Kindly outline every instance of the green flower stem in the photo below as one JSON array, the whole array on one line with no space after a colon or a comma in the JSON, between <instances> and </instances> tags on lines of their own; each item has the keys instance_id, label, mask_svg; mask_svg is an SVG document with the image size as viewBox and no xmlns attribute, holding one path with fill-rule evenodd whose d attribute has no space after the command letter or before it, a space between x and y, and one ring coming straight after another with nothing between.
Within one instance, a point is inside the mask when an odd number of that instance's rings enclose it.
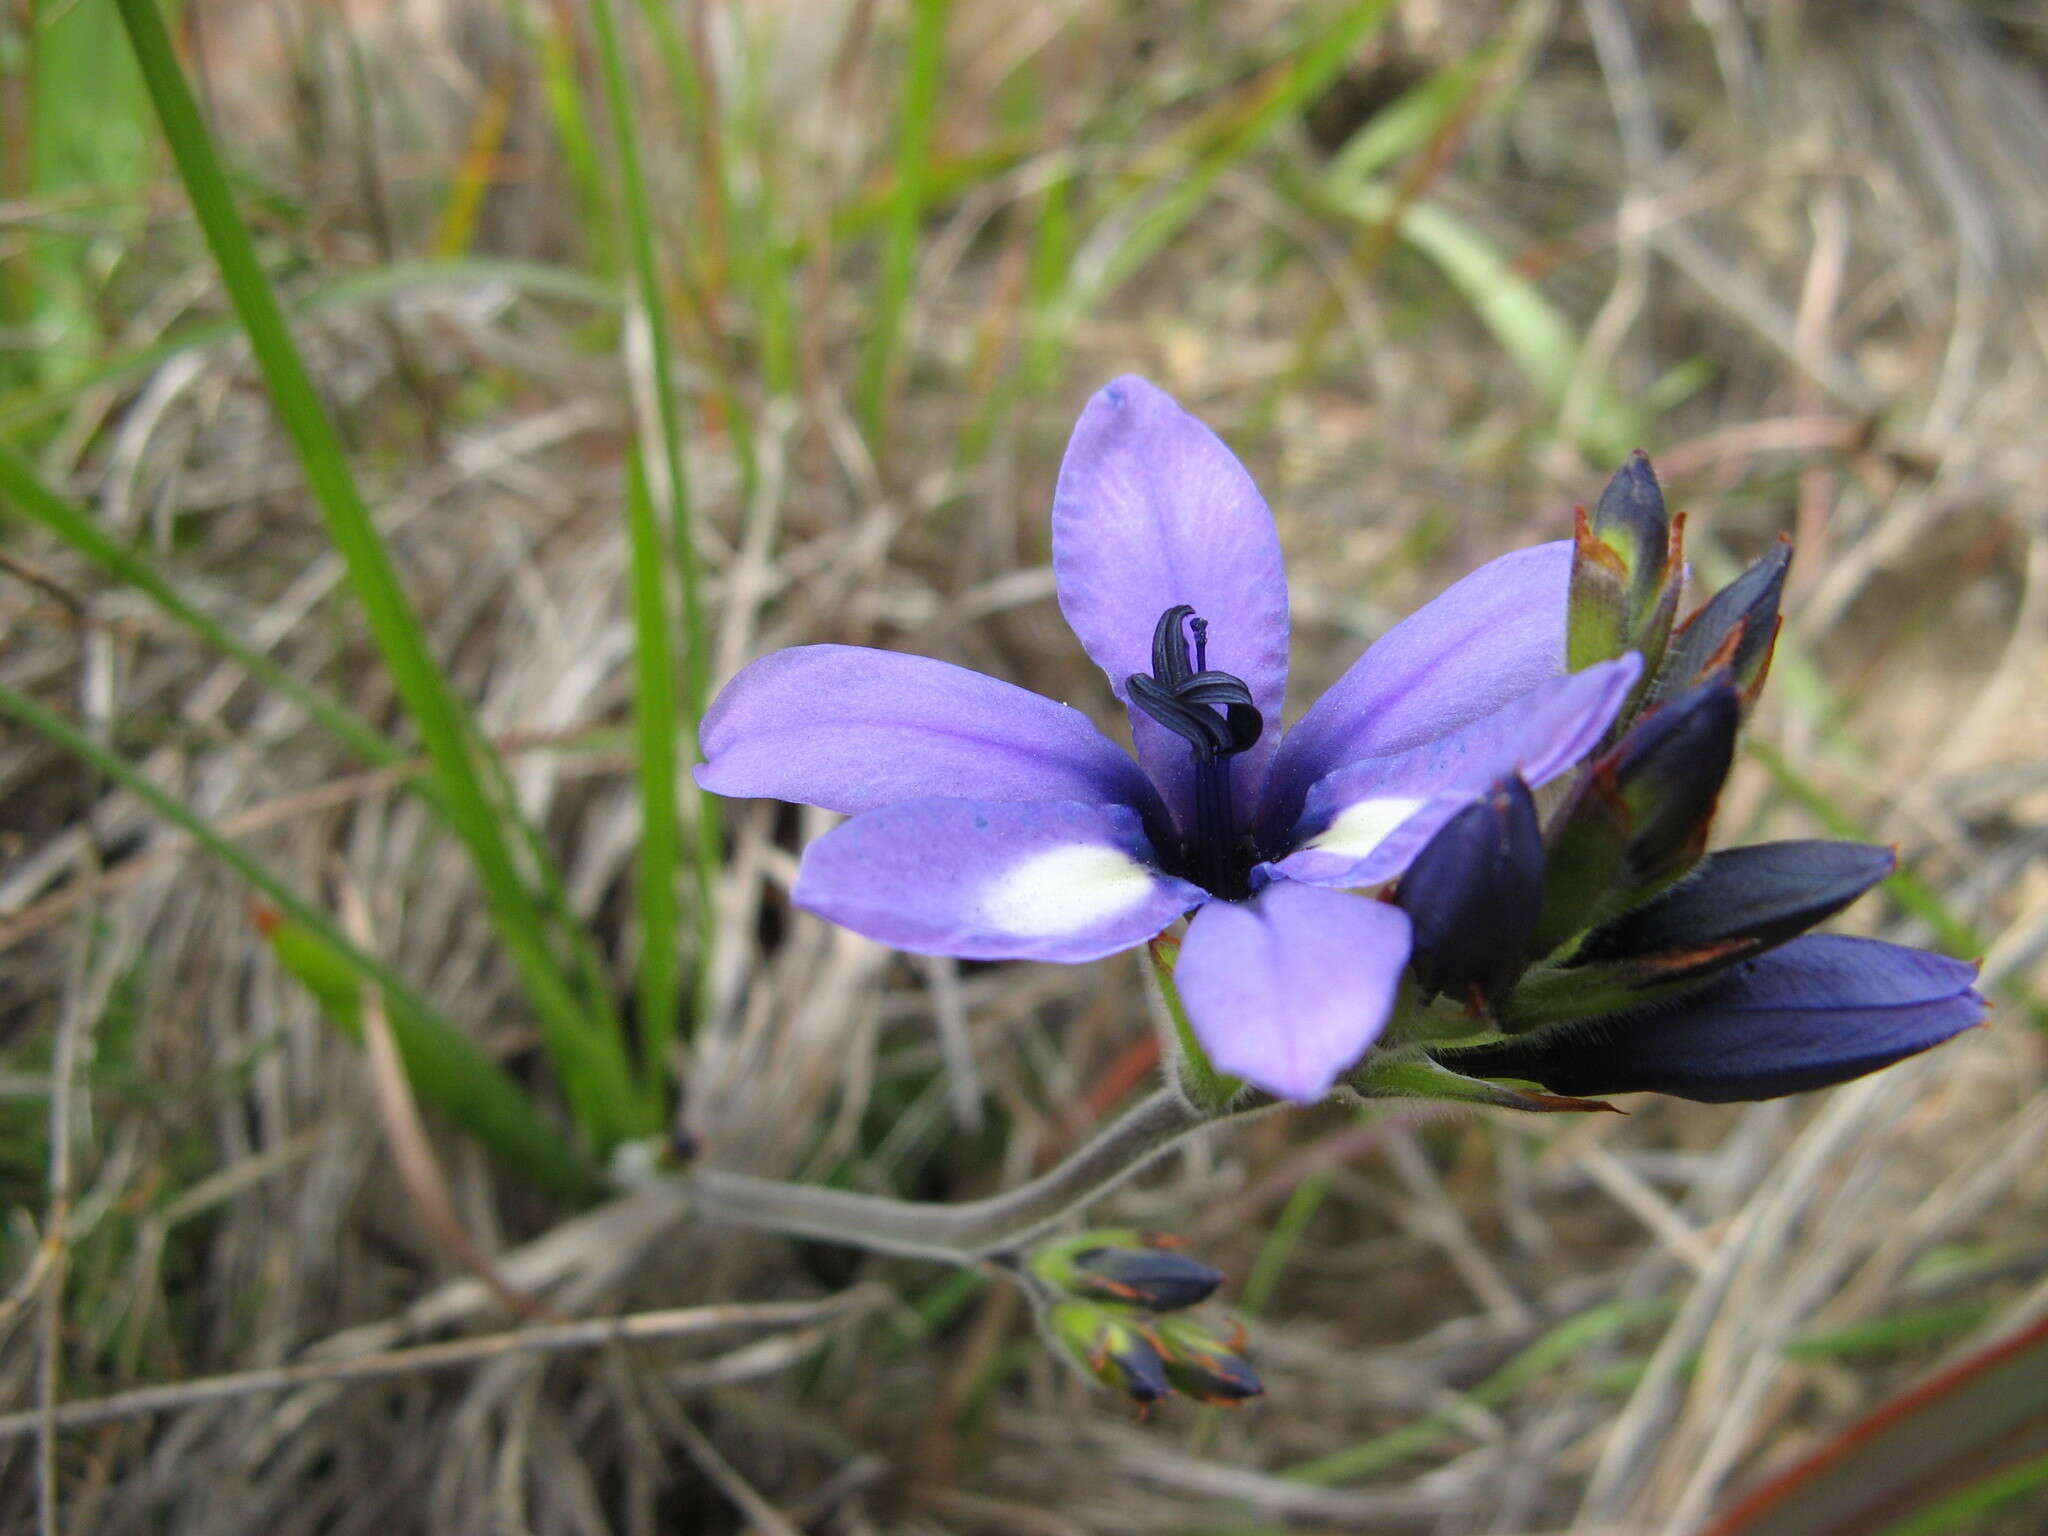
<instances>
[{"instance_id":1,"label":"green flower stem","mask_svg":"<svg viewBox=\"0 0 2048 1536\"><path fill-rule=\"evenodd\" d=\"M243 330L379 651L432 764L437 804L470 855L492 919L523 981L573 1115L593 1146L603 1149L660 1123L636 1085L620 1033L602 1014L608 1004L602 994L580 999L554 948L544 917L506 832L524 820L505 794L501 768L439 664L350 468L338 433L304 364L176 53L156 0L117 0L116 7L191 205ZM521 837L530 858L539 840Z\"/></svg>"},{"instance_id":2,"label":"green flower stem","mask_svg":"<svg viewBox=\"0 0 2048 1536\"><path fill-rule=\"evenodd\" d=\"M1039 1235L1132 1176L1173 1145L1204 1127L1271 1107L1273 1100L1248 1096L1230 1110L1208 1111L1193 1106L1175 1089L1159 1089L1058 1166L1014 1190L986 1199L956 1204L930 1204L760 1178L711 1168L690 1169L680 1183L696 1214L704 1218L883 1252L968 1265L991 1259Z\"/></svg>"},{"instance_id":3,"label":"green flower stem","mask_svg":"<svg viewBox=\"0 0 2048 1536\"><path fill-rule=\"evenodd\" d=\"M568 1198L585 1199L597 1188L594 1171L557 1135L522 1088L487 1053L378 958L358 948L326 913L288 886L258 859L116 753L27 695L0 684L0 714L33 729L123 787L257 891L297 926L295 955L307 961L293 969L301 983L330 999L347 1001L340 1014L355 1008L364 984L380 988L389 1005L389 1020L408 1073L420 1095L486 1146L540 1184Z\"/></svg>"},{"instance_id":4,"label":"green flower stem","mask_svg":"<svg viewBox=\"0 0 2048 1536\"><path fill-rule=\"evenodd\" d=\"M1177 1073L1180 1089L1197 1109L1220 1113L1238 1096L1244 1086L1240 1079L1217 1071L1195 1036L1173 977L1179 953L1179 940L1162 936L1149 941L1147 951L1151 972L1173 1027L1178 1048Z\"/></svg>"}]
</instances>

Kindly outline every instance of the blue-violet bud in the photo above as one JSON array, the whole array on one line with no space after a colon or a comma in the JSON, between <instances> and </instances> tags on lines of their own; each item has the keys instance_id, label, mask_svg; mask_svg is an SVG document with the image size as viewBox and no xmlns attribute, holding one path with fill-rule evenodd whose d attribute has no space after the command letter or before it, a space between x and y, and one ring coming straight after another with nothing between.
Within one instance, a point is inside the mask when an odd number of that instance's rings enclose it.
<instances>
[{"instance_id":1,"label":"blue-violet bud","mask_svg":"<svg viewBox=\"0 0 2048 1536\"><path fill-rule=\"evenodd\" d=\"M1071 1302L1054 1307L1047 1316L1047 1327L1075 1360L1094 1378L1146 1406L1172 1394L1162 1353L1149 1329L1123 1316L1089 1303Z\"/></svg>"},{"instance_id":2,"label":"blue-violet bud","mask_svg":"<svg viewBox=\"0 0 2048 1536\"><path fill-rule=\"evenodd\" d=\"M1735 690L1725 676L1718 676L1666 702L1635 724L1601 768L1610 778L1626 810L1630 836L1626 862L1631 880L1641 887L1666 883L1691 866L1702 852L1718 796L1732 764L1741 708Z\"/></svg>"},{"instance_id":3,"label":"blue-violet bud","mask_svg":"<svg viewBox=\"0 0 2048 1536\"><path fill-rule=\"evenodd\" d=\"M1033 1252L1028 1262L1032 1273L1051 1287L1072 1297L1159 1312L1172 1311L1196 1305L1210 1297L1225 1279L1221 1272L1179 1250L1177 1241L1166 1235L1130 1229L1110 1229L1086 1232L1047 1244Z\"/></svg>"},{"instance_id":4,"label":"blue-violet bud","mask_svg":"<svg viewBox=\"0 0 2048 1536\"><path fill-rule=\"evenodd\" d=\"M1705 1102L1751 1101L1811 1090L1859 1077L1929 1048L1980 1022L1987 1004L1974 988L1975 966L1881 941L1838 935L1808 935L1732 968L1683 1000L1597 1021L1555 1025L1493 1044L1441 1053L1443 1062L1459 1073L1535 1081L1558 1093L1589 1096L1647 1090Z\"/></svg>"},{"instance_id":5,"label":"blue-violet bud","mask_svg":"<svg viewBox=\"0 0 2048 1536\"><path fill-rule=\"evenodd\" d=\"M1752 701L1764 683L1780 624L1779 605L1794 546L1782 536L1778 544L1693 614L1675 633L1653 692L1664 698L1697 684L1716 672L1726 671L1746 703Z\"/></svg>"},{"instance_id":6,"label":"blue-violet bud","mask_svg":"<svg viewBox=\"0 0 2048 1536\"><path fill-rule=\"evenodd\" d=\"M1514 982L1526 961L1540 911L1544 881L1544 851L1541 828L1528 785L1512 774L1447 822L1421 851L1399 883L1394 900L1408 914L1414 931L1410 965L1426 994L1447 994L1480 1009Z\"/></svg>"},{"instance_id":7,"label":"blue-violet bud","mask_svg":"<svg viewBox=\"0 0 2048 1536\"><path fill-rule=\"evenodd\" d=\"M1719 968L1778 946L1843 909L1893 870L1896 861L1891 849L1855 843L1819 841L1785 841L1727 849L1706 855L1681 882L1589 933L1572 958L1571 965L1628 960L1659 980L1673 980Z\"/></svg>"},{"instance_id":8,"label":"blue-violet bud","mask_svg":"<svg viewBox=\"0 0 2048 1536\"><path fill-rule=\"evenodd\" d=\"M1263 1393L1263 1383L1243 1353L1246 1341L1242 1325L1237 1326L1225 1337L1202 1323L1184 1316L1160 1320L1155 1333L1164 1354L1166 1376L1172 1385L1190 1398L1205 1404L1231 1406Z\"/></svg>"}]
</instances>

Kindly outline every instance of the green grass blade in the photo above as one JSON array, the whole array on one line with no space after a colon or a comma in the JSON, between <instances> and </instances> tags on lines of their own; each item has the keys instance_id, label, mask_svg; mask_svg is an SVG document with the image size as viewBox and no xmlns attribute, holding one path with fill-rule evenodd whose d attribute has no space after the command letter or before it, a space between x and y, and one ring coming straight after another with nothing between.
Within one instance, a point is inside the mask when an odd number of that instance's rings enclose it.
<instances>
[{"instance_id":1,"label":"green grass blade","mask_svg":"<svg viewBox=\"0 0 2048 1536\"><path fill-rule=\"evenodd\" d=\"M1441 206L1419 199L1404 203L1396 189L1380 183L1324 177L1321 190L1330 210L1375 227L1396 220L1396 234L1441 271L1519 370L1546 400L1559 404L1572 384L1580 343L1568 320L1534 283L1517 273L1505 255L1483 234ZM1621 459L1644 431L1639 417L1609 384L1602 383L1581 433L1586 448L1608 459Z\"/></svg>"},{"instance_id":2,"label":"green grass blade","mask_svg":"<svg viewBox=\"0 0 2048 1536\"><path fill-rule=\"evenodd\" d=\"M1012 366L993 382L979 411L962 432L955 467L962 471L981 462L999 425L1014 414L1019 400L1051 385L1060 357L1061 339L1051 319L1067 280L1071 253L1071 205L1075 176L1065 169L1045 185L1032 223L1034 234L1026 277L1018 354Z\"/></svg>"},{"instance_id":3,"label":"green grass blade","mask_svg":"<svg viewBox=\"0 0 2048 1536\"><path fill-rule=\"evenodd\" d=\"M466 1035L412 992L380 986L391 1030L410 1084L422 1100L519 1173L561 1198L583 1202L599 1193L599 1179L539 1115L517 1084ZM312 994L331 1023L356 1044L362 1042L361 1001L366 975L361 956L335 947L327 935L294 918L265 913L258 922L285 972Z\"/></svg>"},{"instance_id":4,"label":"green grass blade","mask_svg":"<svg viewBox=\"0 0 2048 1536\"><path fill-rule=\"evenodd\" d=\"M1970 1536L1985 1529L1985 1521L2002 1508L2038 1490L2048 1489L2048 1451L2044 1451L1940 1500L1904 1520L1885 1528L1879 1536Z\"/></svg>"},{"instance_id":5,"label":"green grass blade","mask_svg":"<svg viewBox=\"0 0 2048 1536\"><path fill-rule=\"evenodd\" d=\"M1468 53L1451 61L1373 114L1351 134L1321 175L1341 185L1371 180L1411 155L1416 157L1398 180L1403 197L1418 195L1439 174L1493 85L1534 41L1535 29L1509 21L1506 27ZM1272 377L1250 416L1253 422L1267 429L1280 400L1297 392L1316 376L1324 349L1343 316L1344 303L1332 289L1296 333L1292 365ZM1360 229L1353 240L1352 263L1360 279L1372 278L1384 257L1393 231L1384 226Z\"/></svg>"},{"instance_id":6,"label":"green grass blade","mask_svg":"<svg viewBox=\"0 0 2048 1536\"><path fill-rule=\"evenodd\" d=\"M677 890L682 832L678 799L677 686L670 644L670 615L660 530L638 451L629 458L627 502L635 656L635 738L642 825L637 851L636 888L640 935L637 975L642 1083L655 1093L666 1079L669 1050L675 1037L681 1006L681 916Z\"/></svg>"},{"instance_id":7,"label":"green grass blade","mask_svg":"<svg viewBox=\"0 0 2048 1536\"><path fill-rule=\"evenodd\" d=\"M0 686L0 711L46 737L131 792L269 901L302 931L317 960L306 961L315 969L299 979L326 999L341 985L375 984L386 995L394 1037L420 1096L520 1172L565 1198L580 1198L593 1193L596 1183L589 1169L552 1129L526 1095L486 1053L389 967L354 944L325 913L282 881L259 859L222 835L194 811L143 775L131 761L98 743L68 721L13 688Z\"/></svg>"},{"instance_id":8,"label":"green grass blade","mask_svg":"<svg viewBox=\"0 0 2048 1536\"><path fill-rule=\"evenodd\" d=\"M555 24L544 28L531 16L529 7L515 2L506 7L518 21L534 49L551 123L580 207L580 223L592 265L600 272L611 273L617 264L613 238L613 212L609 187L591 128L591 117L577 66L572 7L548 7Z\"/></svg>"},{"instance_id":9,"label":"green grass blade","mask_svg":"<svg viewBox=\"0 0 2048 1536\"><path fill-rule=\"evenodd\" d=\"M770 171L759 166L742 191L736 190L730 201L732 252L737 277L751 298L757 330L757 348L763 384L769 395L785 397L796 394L800 387L796 312L792 297L801 287L787 248L777 237L778 213ZM765 159L765 131L756 125L753 138L757 155Z\"/></svg>"},{"instance_id":10,"label":"green grass blade","mask_svg":"<svg viewBox=\"0 0 2048 1536\"><path fill-rule=\"evenodd\" d=\"M753 414L734 367L734 348L728 345L721 324L723 287L727 279L725 240L732 226L724 135L712 115L709 88L683 38L672 9L664 0L639 0L639 15L652 33L672 90L696 136L690 161L703 184L705 215L677 251L679 286L696 323L708 338L700 359L707 366L739 473L742 505L750 504L760 480ZM643 191L639 216L654 228L651 206ZM634 134L645 137L644 119L630 113ZM659 318L663 309L654 305L648 312ZM631 109L630 95L618 97ZM635 151L635 176L640 176Z\"/></svg>"},{"instance_id":11,"label":"green grass blade","mask_svg":"<svg viewBox=\"0 0 2048 1536\"><path fill-rule=\"evenodd\" d=\"M700 268L707 265L707 326L717 310L715 287L730 276L751 304L761 382L771 397L795 394L798 384L792 285L784 251L774 237L773 176L764 166L770 136L766 120L753 107L750 93L737 115L721 103L713 59L688 44L669 0L639 0L640 15L653 35L672 90L693 137L709 226L701 242ZM721 402L730 414L744 482L750 496L758 470L752 450L752 422L727 364L714 348ZM736 187L732 159L743 153L754 158L754 170ZM741 49L749 46L742 26L735 31Z\"/></svg>"},{"instance_id":12,"label":"green grass blade","mask_svg":"<svg viewBox=\"0 0 2048 1536\"><path fill-rule=\"evenodd\" d=\"M501 283L525 294L609 310L620 307L615 290L579 272L539 262L471 256L459 260L402 261L318 283L286 300L286 313L293 317L306 317L377 303L414 289L443 284ZM11 432L54 415L91 390L141 377L189 351L220 345L241 333L238 318L228 316L191 322L162 339L98 364L70 381L16 394L0 405L0 429Z\"/></svg>"},{"instance_id":13,"label":"green grass blade","mask_svg":"<svg viewBox=\"0 0 2048 1536\"><path fill-rule=\"evenodd\" d=\"M910 289L915 279L918 238L927 195L927 183L938 104L948 0L915 0L909 58L905 74L894 163L895 179L883 235L872 319L861 358L855 392L857 407L873 453L879 458L885 454L889 390Z\"/></svg>"},{"instance_id":14,"label":"green grass blade","mask_svg":"<svg viewBox=\"0 0 2048 1536\"><path fill-rule=\"evenodd\" d=\"M1023 354L1019 369L1020 386L1027 395L1047 386L1054 377L1062 343L1050 318L1068 277L1073 253L1072 218L1074 175L1069 171L1056 177L1044 190L1039 211L1037 235L1026 285L1027 320Z\"/></svg>"},{"instance_id":15,"label":"green grass blade","mask_svg":"<svg viewBox=\"0 0 2048 1536\"><path fill-rule=\"evenodd\" d=\"M0 504L10 504L113 577L138 591L209 646L243 666L256 679L294 701L334 737L365 762L381 766L401 759L401 749L345 706L305 684L180 593L153 564L107 534L89 514L50 488L22 456L0 443Z\"/></svg>"},{"instance_id":16,"label":"green grass blade","mask_svg":"<svg viewBox=\"0 0 2048 1536\"><path fill-rule=\"evenodd\" d=\"M1636 1326L1668 1316L1672 1306L1661 1299L1642 1302L1615 1301L1596 1306L1565 1320L1522 1350L1468 1393L1469 1400L1484 1408L1498 1408L1572 1360L1581 1351ZM1461 1432L1456 1414L1445 1412L1430 1415L1381 1436L1287 1469L1282 1475L1306 1483L1325 1485L1362 1480L1456 1438Z\"/></svg>"},{"instance_id":17,"label":"green grass blade","mask_svg":"<svg viewBox=\"0 0 2048 1536\"><path fill-rule=\"evenodd\" d=\"M1311 1175L1295 1187L1257 1254L1241 1292L1238 1309L1248 1317L1263 1312L1306 1228L1326 1198L1331 1180L1326 1172Z\"/></svg>"},{"instance_id":18,"label":"green grass blade","mask_svg":"<svg viewBox=\"0 0 2048 1536\"><path fill-rule=\"evenodd\" d=\"M1864 1359L1883 1358L1953 1339L1982 1326L1992 1312L1989 1302L1973 1301L1942 1306L1905 1310L1836 1329L1803 1333L1785 1342L1780 1352L1787 1361L1835 1361L1849 1363ZM1614 1362L1595 1373L1584 1383L1591 1392L1620 1396L1634 1391L1648 1370L1649 1356L1643 1355ZM1677 1379L1690 1380L1698 1372L1699 1354L1689 1353L1676 1362Z\"/></svg>"},{"instance_id":19,"label":"green grass blade","mask_svg":"<svg viewBox=\"0 0 2048 1536\"><path fill-rule=\"evenodd\" d=\"M1496 37L1470 53L1450 62L1402 94L1354 131L1332 159L1328 174L1342 184L1373 178L1403 157L1424 147L1462 116L1475 92L1496 66L1505 43Z\"/></svg>"},{"instance_id":20,"label":"green grass blade","mask_svg":"<svg viewBox=\"0 0 2048 1536\"><path fill-rule=\"evenodd\" d=\"M1874 1536L1970 1529L1954 1523L1961 1515L2013 1498L2039 1484L2032 1466L2048 1456L2048 1319L1952 1364L1869 1414L1745 1497L1705 1528L1701 1536Z\"/></svg>"},{"instance_id":21,"label":"green grass blade","mask_svg":"<svg viewBox=\"0 0 2048 1536\"><path fill-rule=\"evenodd\" d=\"M1036 139L1023 132L1010 132L987 145L979 145L957 154L931 153L925 162L922 206L929 208L949 203L975 187L992 183L1042 153ZM832 212L828 226L831 245L860 238L886 228L897 204L898 182L892 173L875 186L839 204ZM798 237L784 251L784 259L794 265L815 252L808 239Z\"/></svg>"},{"instance_id":22,"label":"green grass blade","mask_svg":"<svg viewBox=\"0 0 2048 1536\"><path fill-rule=\"evenodd\" d=\"M638 290L638 306L648 330L661 459L668 495L668 538L675 554L682 599L683 645L676 717L670 728L686 731L691 761L698 757L698 733L709 694L709 642L688 482L685 475L681 419L644 174L637 148L634 116L612 0L594 0L590 12L596 30L608 112L619 166L627 233ZM708 980L715 922L714 883L722 852L718 820L711 800L691 784L693 819L697 834L692 865L696 895L696 961L699 1003ZM661 794L642 781L643 813L649 793ZM673 794L673 773L667 791Z\"/></svg>"},{"instance_id":23,"label":"green grass blade","mask_svg":"<svg viewBox=\"0 0 2048 1536\"><path fill-rule=\"evenodd\" d=\"M120 14L163 131L228 293L392 678L425 747L450 827L468 848L499 934L520 972L578 1127L599 1147L653 1129L639 1108L620 1034L594 1021L572 991L503 829L517 808L490 795L477 758L489 751L432 655L426 637L352 477L340 442L308 374L269 284L154 0L117 0Z\"/></svg>"},{"instance_id":24,"label":"green grass blade","mask_svg":"<svg viewBox=\"0 0 2048 1536\"><path fill-rule=\"evenodd\" d=\"M146 217L146 186L151 173L147 120L140 79L126 60L106 56L103 16L96 5L27 1L14 7L0 33L8 141L0 157L0 198L61 202L83 194L100 202L99 228L91 234L40 227L37 219L11 220L0 259L0 325L25 328L35 336L31 345L0 348L0 378L10 374L41 385L66 382L90 367L100 338L106 284L105 255L139 240Z\"/></svg>"},{"instance_id":25,"label":"green grass blade","mask_svg":"<svg viewBox=\"0 0 2048 1536\"><path fill-rule=\"evenodd\" d=\"M1789 1339L1780 1351L1789 1360L1849 1360L1894 1354L1957 1338L1984 1324L1992 1310L1989 1301L1971 1300L1947 1305L1907 1309L1836 1328L1805 1333Z\"/></svg>"},{"instance_id":26,"label":"green grass blade","mask_svg":"<svg viewBox=\"0 0 2048 1536\"><path fill-rule=\"evenodd\" d=\"M1337 78L1357 48L1384 22L1392 0L1360 0L1347 8L1267 85L1231 129L1190 169L1172 161L1170 188L1134 225L1085 283L1069 292L1061 329L1114 292L1177 235L1206 205L1222 175L1260 146Z\"/></svg>"},{"instance_id":27,"label":"green grass blade","mask_svg":"<svg viewBox=\"0 0 2048 1536\"><path fill-rule=\"evenodd\" d=\"M366 763L381 766L403 761L406 752L338 701L305 684L181 594L149 562L109 536L86 512L51 490L19 455L0 443L0 505L11 504L60 537L110 575L148 596L173 620L186 626L202 641L245 667L254 677L298 703L319 724ZM606 995L602 966L587 935L575 922L566 895L544 850L534 838L529 844L529 862L541 875L550 905L574 947L589 996ZM434 782L407 781L445 822L447 816ZM533 829L520 819L514 829L531 838Z\"/></svg>"}]
</instances>

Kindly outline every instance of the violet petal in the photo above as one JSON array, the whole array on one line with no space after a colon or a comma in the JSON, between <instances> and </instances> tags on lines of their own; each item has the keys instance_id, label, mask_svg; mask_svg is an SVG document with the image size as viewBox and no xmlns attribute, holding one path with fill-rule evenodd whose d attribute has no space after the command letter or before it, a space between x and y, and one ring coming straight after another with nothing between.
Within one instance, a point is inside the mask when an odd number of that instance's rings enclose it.
<instances>
[{"instance_id":1,"label":"violet petal","mask_svg":"<svg viewBox=\"0 0 2048 1536\"><path fill-rule=\"evenodd\" d=\"M1273 763L1263 821L1270 830L1283 831L1292 824L1312 786L1336 769L1358 760L1397 753L1441 737L1496 711L1564 669L1566 607L1573 546L1560 540L1499 557L1459 581L1378 639L1287 734Z\"/></svg>"},{"instance_id":2,"label":"violet petal","mask_svg":"<svg viewBox=\"0 0 2048 1536\"><path fill-rule=\"evenodd\" d=\"M1137 764L1079 711L999 680L930 658L842 645L813 645L775 652L747 666L724 688L705 717L701 737L706 762L696 768L697 783L715 794L783 799L855 814L907 799L941 797L994 801L1082 801L1153 809L1154 795Z\"/></svg>"},{"instance_id":3,"label":"violet petal","mask_svg":"<svg viewBox=\"0 0 2048 1536\"><path fill-rule=\"evenodd\" d=\"M1154 627L1167 608L1186 603L1208 624L1206 667L1242 678L1267 726L1262 741L1232 761L1233 794L1240 807L1255 807L1276 742L1286 682L1289 630L1284 566L1272 517L1248 473L1218 437L1161 390L1140 378L1126 375L1093 396L1075 429L1060 471L1053 508L1053 559L1060 609L1121 700L1127 676L1151 671ZM1183 829L1192 818L1192 770L1188 745L1139 710L1130 710L1137 755Z\"/></svg>"},{"instance_id":4,"label":"violet petal","mask_svg":"<svg viewBox=\"0 0 2048 1536\"><path fill-rule=\"evenodd\" d=\"M1156 870L1138 813L1122 806L924 799L895 803L860 815L809 844L792 895L795 904L878 942L909 952L973 959L1027 959L1081 963L1143 943L1207 897L1199 888Z\"/></svg>"},{"instance_id":5,"label":"violet petal","mask_svg":"<svg viewBox=\"0 0 2048 1536\"><path fill-rule=\"evenodd\" d=\"M1570 675L1547 678L1502 708L1438 738L1397 753L1357 761L1328 775L1312 788L1295 832L1296 849L1272 866L1290 878L1324 885L1361 886L1376 884L1398 875L1443 824L1493 783L1513 773L1537 787L1570 768L1594 748L1625 701L1640 669L1633 654Z\"/></svg>"},{"instance_id":6,"label":"violet petal","mask_svg":"<svg viewBox=\"0 0 2048 1536\"><path fill-rule=\"evenodd\" d=\"M1310 1104L1326 1095L1338 1077L1360 1060L1387 1022L1409 950L1410 923L1397 908L1363 897L1280 880L1243 903L1212 903L1195 915L1183 943L1175 978L1190 1024L1214 1067L1282 1098Z\"/></svg>"}]
</instances>

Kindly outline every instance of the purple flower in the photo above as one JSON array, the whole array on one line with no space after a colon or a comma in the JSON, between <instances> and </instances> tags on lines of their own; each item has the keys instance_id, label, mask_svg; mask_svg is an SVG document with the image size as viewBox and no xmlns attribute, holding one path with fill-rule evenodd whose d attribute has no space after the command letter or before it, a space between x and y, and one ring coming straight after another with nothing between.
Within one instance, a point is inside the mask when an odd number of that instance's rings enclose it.
<instances>
[{"instance_id":1,"label":"purple flower","mask_svg":"<svg viewBox=\"0 0 2048 1536\"><path fill-rule=\"evenodd\" d=\"M1195 1034L1217 1068L1284 1098L1313 1102L1362 1057L1385 1025L1411 946L1410 919L1397 907L1348 893L1397 877L1452 817L1510 774L1540 786L1596 746L1639 675L1634 654L1567 675L1563 667L1570 542L1542 545L1493 560L1387 633L1289 730L1281 731L1289 636L1286 581L1274 522L1245 469L1215 435L1149 382L1127 376L1099 391L1082 414L1061 469L1053 510L1054 570L1062 613L1128 709L1136 761L1068 706L937 660L831 644L785 650L752 663L729 684L705 717L698 782L711 792L813 803L852 818L807 849L794 893L797 904L894 948L973 959L1091 960L1143 943L1191 911L1175 978Z\"/></svg>"}]
</instances>

